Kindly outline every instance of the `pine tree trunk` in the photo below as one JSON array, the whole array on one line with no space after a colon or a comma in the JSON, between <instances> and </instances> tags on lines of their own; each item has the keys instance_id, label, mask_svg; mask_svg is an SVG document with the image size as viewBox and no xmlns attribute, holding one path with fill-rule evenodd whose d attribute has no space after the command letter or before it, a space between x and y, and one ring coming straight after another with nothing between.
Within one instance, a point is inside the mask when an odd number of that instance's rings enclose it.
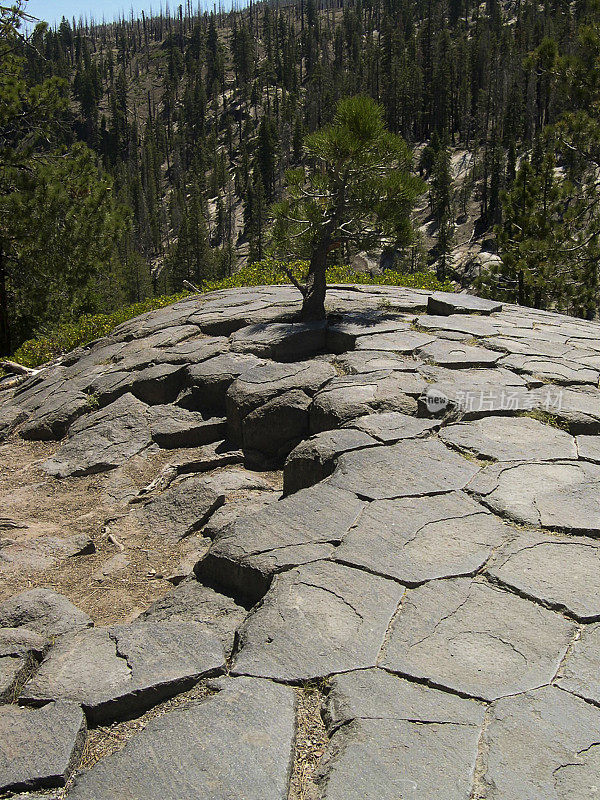
<instances>
[{"instance_id":1,"label":"pine tree trunk","mask_svg":"<svg viewBox=\"0 0 600 800\"><path fill-rule=\"evenodd\" d=\"M306 287L306 292L302 308L302 320L320 320L325 319L326 276L327 242L322 242L314 251L310 261L309 270Z\"/></svg>"},{"instance_id":2,"label":"pine tree trunk","mask_svg":"<svg viewBox=\"0 0 600 800\"><path fill-rule=\"evenodd\" d=\"M6 284L6 270L4 253L0 243L0 355L9 355L11 351L11 340L8 313L8 300Z\"/></svg>"}]
</instances>

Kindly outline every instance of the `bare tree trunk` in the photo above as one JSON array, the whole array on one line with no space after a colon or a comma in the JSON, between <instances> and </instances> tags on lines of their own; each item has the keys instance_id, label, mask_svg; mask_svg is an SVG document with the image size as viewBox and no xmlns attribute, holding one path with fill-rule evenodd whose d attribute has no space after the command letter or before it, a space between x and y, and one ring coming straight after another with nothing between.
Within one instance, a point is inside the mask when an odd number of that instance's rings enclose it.
<instances>
[{"instance_id":1,"label":"bare tree trunk","mask_svg":"<svg viewBox=\"0 0 600 800\"><path fill-rule=\"evenodd\" d=\"M303 303L302 310L302 320L320 320L325 319L326 271L326 266L328 247L327 242L323 241L318 246L313 252L310 262L309 271L306 286L306 292Z\"/></svg>"},{"instance_id":2,"label":"bare tree trunk","mask_svg":"<svg viewBox=\"0 0 600 800\"><path fill-rule=\"evenodd\" d=\"M6 273L5 258L1 243L0 244L0 355L9 355L11 350L11 340L8 313L8 300L6 284Z\"/></svg>"}]
</instances>

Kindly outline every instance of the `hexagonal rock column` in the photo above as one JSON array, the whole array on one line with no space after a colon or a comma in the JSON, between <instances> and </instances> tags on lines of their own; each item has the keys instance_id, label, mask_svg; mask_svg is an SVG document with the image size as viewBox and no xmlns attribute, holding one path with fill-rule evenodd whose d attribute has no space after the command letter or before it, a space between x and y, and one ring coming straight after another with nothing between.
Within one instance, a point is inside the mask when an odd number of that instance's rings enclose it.
<instances>
[{"instance_id":1,"label":"hexagonal rock column","mask_svg":"<svg viewBox=\"0 0 600 800\"><path fill-rule=\"evenodd\" d=\"M0 792L51 788L64 786L67 779L78 764L85 743L86 733L85 719L80 707L74 703L59 701L35 710L9 705L0 706Z\"/></svg>"},{"instance_id":2,"label":"hexagonal rock column","mask_svg":"<svg viewBox=\"0 0 600 800\"><path fill-rule=\"evenodd\" d=\"M272 586L262 603L248 618L238 631L240 649L233 663L233 673L273 678L284 681L301 681L349 670L375 666L390 621L397 607L404 590L398 583L326 560L293 569L276 576Z\"/></svg>"},{"instance_id":3,"label":"hexagonal rock column","mask_svg":"<svg viewBox=\"0 0 600 800\"><path fill-rule=\"evenodd\" d=\"M323 800L425 800L470 800L478 743L485 710L483 704L403 680L380 670L362 670L333 677L325 708L325 718L332 739L318 768L317 779Z\"/></svg>"},{"instance_id":4,"label":"hexagonal rock column","mask_svg":"<svg viewBox=\"0 0 600 800\"><path fill-rule=\"evenodd\" d=\"M63 636L58 640L37 672L24 687L20 700L30 704L39 704L54 699L70 699L82 705L91 724L99 724L133 714L139 714L158 702L189 688L202 677L216 674L225 667L225 655L220 638L205 625L177 620L167 622L137 621L129 625L117 625L110 628L96 628Z\"/></svg>"},{"instance_id":5,"label":"hexagonal rock column","mask_svg":"<svg viewBox=\"0 0 600 800\"><path fill-rule=\"evenodd\" d=\"M407 586L415 586L431 579L474 574L490 559L494 547L506 540L514 531L460 491L432 496L403 498L371 502L335 551L334 558L340 562L361 567L373 573L395 579Z\"/></svg>"},{"instance_id":6,"label":"hexagonal rock column","mask_svg":"<svg viewBox=\"0 0 600 800\"><path fill-rule=\"evenodd\" d=\"M380 665L394 671L468 696L489 700L535 688L552 680L576 630L574 625L559 615L512 594L471 579L459 578L450 580L431 582L408 592L393 625Z\"/></svg>"},{"instance_id":7,"label":"hexagonal rock column","mask_svg":"<svg viewBox=\"0 0 600 800\"><path fill-rule=\"evenodd\" d=\"M468 484L467 489L494 511L522 523L550 528L600 535L600 465L582 461L557 461L550 463L498 463L486 467Z\"/></svg>"},{"instance_id":8,"label":"hexagonal rock column","mask_svg":"<svg viewBox=\"0 0 600 800\"><path fill-rule=\"evenodd\" d=\"M218 800L287 800L295 734L295 697L292 689L267 681L252 679L221 680L215 685L221 691L198 703L193 703L154 719L119 752L100 761L88 772L77 777L68 800L114 800L120 796L129 800L175 800L208 798Z\"/></svg>"},{"instance_id":9,"label":"hexagonal rock column","mask_svg":"<svg viewBox=\"0 0 600 800\"><path fill-rule=\"evenodd\" d=\"M476 796L494 800L513 800L524 797L528 800L571 799L592 800L598 793L598 777L600 773L600 710L582 700L554 687L547 686L524 694L499 700L492 705L482 742L485 758Z\"/></svg>"},{"instance_id":10,"label":"hexagonal rock column","mask_svg":"<svg viewBox=\"0 0 600 800\"><path fill-rule=\"evenodd\" d=\"M436 494L462 488L478 473L478 467L446 447L438 441L405 440L395 445L370 448L345 454L340 457L337 467L329 481L331 485L354 492L358 495L372 500Z\"/></svg>"}]
</instances>

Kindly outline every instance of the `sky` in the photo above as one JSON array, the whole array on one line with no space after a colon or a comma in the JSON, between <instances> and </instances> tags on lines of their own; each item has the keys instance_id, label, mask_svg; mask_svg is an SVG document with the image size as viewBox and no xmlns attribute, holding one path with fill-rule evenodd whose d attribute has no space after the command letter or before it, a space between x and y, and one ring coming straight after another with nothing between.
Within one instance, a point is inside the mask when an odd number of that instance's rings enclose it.
<instances>
[{"instance_id":1,"label":"sky","mask_svg":"<svg viewBox=\"0 0 600 800\"><path fill-rule=\"evenodd\" d=\"M103 17L108 21L118 18L124 11L129 17L132 6L136 17L143 10L148 13L151 7L157 13L167 0L29 0L25 5L25 10L34 17L46 21L52 25L59 23L63 15L70 20L74 17L79 20L80 15L89 19L92 15L95 22L101 22ZM169 5L174 12L181 0L170 0ZM212 8L213 4L210 0L204 0L201 4L203 8ZM193 0L193 8L197 7L197 0ZM226 3L222 1L221 5L225 7Z\"/></svg>"}]
</instances>

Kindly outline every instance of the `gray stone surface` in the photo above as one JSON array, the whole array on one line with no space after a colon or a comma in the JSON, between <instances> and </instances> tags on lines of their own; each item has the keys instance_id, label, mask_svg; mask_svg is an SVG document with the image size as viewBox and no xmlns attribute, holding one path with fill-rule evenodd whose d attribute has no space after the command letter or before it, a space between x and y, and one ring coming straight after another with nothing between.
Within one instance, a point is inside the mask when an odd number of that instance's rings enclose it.
<instances>
[{"instance_id":1,"label":"gray stone surface","mask_svg":"<svg viewBox=\"0 0 600 800\"><path fill-rule=\"evenodd\" d=\"M84 716L79 706L74 703L61 701L50 703L39 709L26 709L11 705L0 706L0 792L51 788L64 786L72 771L77 767L86 740L86 725Z\"/></svg>"},{"instance_id":2,"label":"gray stone surface","mask_svg":"<svg viewBox=\"0 0 600 800\"><path fill-rule=\"evenodd\" d=\"M479 467L450 450L438 441L405 440L394 445L377 447L345 454L340 457L337 467L329 481L332 485L352 492L372 500L437 494L463 488L478 472Z\"/></svg>"},{"instance_id":3,"label":"gray stone surface","mask_svg":"<svg viewBox=\"0 0 600 800\"><path fill-rule=\"evenodd\" d=\"M334 361L345 374L365 374L387 370L410 371L416 371L418 362L413 357L389 351L381 351L355 350L339 355Z\"/></svg>"},{"instance_id":4,"label":"gray stone surface","mask_svg":"<svg viewBox=\"0 0 600 800\"><path fill-rule=\"evenodd\" d=\"M418 418L398 412L381 412L367 415L357 418L346 424L347 427L363 431L382 443L394 443L403 439L414 438L421 436L439 426L435 420Z\"/></svg>"},{"instance_id":5,"label":"gray stone surface","mask_svg":"<svg viewBox=\"0 0 600 800\"><path fill-rule=\"evenodd\" d=\"M31 570L42 570L75 556L94 552L94 544L90 537L85 534L75 534L71 536L60 537L56 536L38 536L21 540L5 538L0 539L0 572L11 571L16 569Z\"/></svg>"},{"instance_id":6,"label":"gray stone surface","mask_svg":"<svg viewBox=\"0 0 600 800\"><path fill-rule=\"evenodd\" d=\"M467 490L479 498L495 512L520 522L548 528L599 535L600 531L600 465L582 461L559 461L551 463L497 463L484 468L467 486Z\"/></svg>"},{"instance_id":7,"label":"gray stone surface","mask_svg":"<svg viewBox=\"0 0 600 800\"><path fill-rule=\"evenodd\" d=\"M600 376L599 370L575 363L571 360L521 354L512 354L502 358L501 364L519 373L524 373L544 381L567 385L572 384L590 385L597 387Z\"/></svg>"},{"instance_id":8,"label":"gray stone surface","mask_svg":"<svg viewBox=\"0 0 600 800\"><path fill-rule=\"evenodd\" d=\"M421 359L450 368L485 367L493 366L499 359L500 353L484 348L446 340L438 339L431 343L419 348L417 352Z\"/></svg>"},{"instance_id":9,"label":"gray stone surface","mask_svg":"<svg viewBox=\"0 0 600 800\"><path fill-rule=\"evenodd\" d=\"M277 576L263 602L248 618L238 632L240 646L232 667L234 674L246 674L286 681L297 681L326 676L332 673L375 666L388 626L402 595L402 589L397 583L332 562L321 561L293 569Z\"/></svg>"},{"instance_id":10,"label":"gray stone surface","mask_svg":"<svg viewBox=\"0 0 600 800\"><path fill-rule=\"evenodd\" d=\"M268 456L274 456L281 462L297 443L308 436L309 428L309 410L312 400L306 393L300 390L291 390L273 398L251 412L242 421L242 443L245 450L263 453Z\"/></svg>"},{"instance_id":11,"label":"gray stone surface","mask_svg":"<svg viewBox=\"0 0 600 800\"><path fill-rule=\"evenodd\" d=\"M489 576L521 594L552 608L567 612L584 623L600 619L600 541L588 538L549 534L527 531L500 550L488 569Z\"/></svg>"},{"instance_id":12,"label":"gray stone surface","mask_svg":"<svg viewBox=\"0 0 600 800\"><path fill-rule=\"evenodd\" d=\"M246 416L277 396L293 390L299 390L311 396L322 386L336 374L335 367L323 360L312 360L293 364L268 363L250 370L232 384L227 394L227 416L229 430L232 440L242 442L242 422Z\"/></svg>"},{"instance_id":13,"label":"gray stone surface","mask_svg":"<svg viewBox=\"0 0 600 800\"><path fill-rule=\"evenodd\" d=\"M62 391L54 393L37 409L21 427L20 434L24 439L39 440L46 440L61 439L66 433L71 423L91 409L90 397L83 392L67 388Z\"/></svg>"},{"instance_id":14,"label":"gray stone surface","mask_svg":"<svg viewBox=\"0 0 600 800\"><path fill-rule=\"evenodd\" d=\"M22 423L28 418L28 413L23 409L18 406L10 405L0 405L0 444Z\"/></svg>"},{"instance_id":15,"label":"gray stone surface","mask_svg":"<svg viewBox=\"0 0 600 800\"><path fill-rule=\"evenodd\" d=\"M550 682L556 673L576 628L557 613L540 607L515 595L468 578L431 582L408 592L403 600L401 610L395 619L389 640L379 664L395 672L473 697L489 700L535 688Z\"/></svg>"},{"instance_id":16,"label":"gray stone surface","mask_svg":"<svg viewBox=\"0 0 600 800\"><path fill-rule=\"evenodd\" d=\"M486 755L480 782L482 796L492 800L512 800L523 798L530 800L573 800L579 798L592 800L598 793L600 725L600 711L579 699L552 687L544 687L518 696L499 700L492 705L489 722L484 731L482 744Z\"/></svg>"},{"instance_id":17,"label":"gray stone surface","mask_svg":"<svg viewBox=\"0 0 600 800\"><path fill-rule=\"evenodd\" d=\"M427 385L415 373L407 372L373 372L366 375L351 375L334 378L316 394L311 410L311 434L336 428L352 420L373 412L384 411L394 411L415 414L417 409L416 399Z\"/></svg>"},{"instance_id":18,"label":"gray stone surface","mask_svg":"<svg viewBox=\"0 0 600 800\"><path fill-rule=\"evenodd\" d=\"M410 682L379 670L369 669L333 676L325 707L325 718L332 737L317 772L317 782L325 800L396 800L400 798L430 798L434 800L469 800L484 711L482 704Z\"/></svg>"},{"instance_id":19,"label":"gray stone surface","mask_svg":"<svg viewBox=\"0 0 600 800\"><path fill-rule=\"evenodd\" d=\"M183 477L160 494L132 512L135 519L141 528L150 530L153 534L162 536L174 542L200 529L215 510L224 503L224 495L207 486L204 477L191 475Z\"/></svg>"},{"instance_id":20,"label":"gray stone surface","mask_svg":"<svg viewBox=\"0 0 600 800\"><path fill-rule=\"evenodd\" d=\"M434 292L428 299L428 313L432 314L445 315L460 313L490 314L490 313L502 310L502 304L467 294L463 293Z\"/></svg>"},{"instance_id":21,"label":"gray stone surface","mask_svg":"<svg viewBox=\"0 0 600 800\"><path fill-rule=\"evenodd\" d=\"M246 598L252 604L258 601L269 588L273 574L285 568L326 558L333 554L334 548L355 522L364 506L353 494L322 484L302 490L253 514L241 515L232 524L217 532L214 543L206 557L196 566L196 573L201 580L223 588L229 593Z\"/></svg>"},{"instance_id":22,"label":"gray stone surface","mask_svg":"<svg viewBox=\"0 0 600 800\"><path fill-rule=\"evenodd\" d=\"M327 330L327 340L326 344L328 351L336 353L343 353L348 350L352 350L364 337L378 335L384 333L393 333L399 330L409 330L410 326L408 322L401 319L392 318L378 309L371 312L365 311L347 314L344 319L337 322L330 323Z\"/></svg>"},{"instance_id":23,"label":"gray stone surface","mask_svg":"<svg viewBox=\"0 0 600 800\"><path fill-rule=\"evenodd\" d=\"M471 453L479 458L501 461L520 461L572 459L577 457L577 450L573 437L567 432L529 417L514 417L490 416L471 422L447 426L440 431L440 438L449 445Z\"/></svg>"},{"instance_id":24,"label":"gray stone surface","mask_svg":"<svg viewBox=\"0 0 600 800\"><path fill-rule=\"evenodd\" d=\"M47 637L52 637L92 626L92 621L89 616L77 608L65 597L50 589L34 588L13 596L0 604L0 628L26 628Z\"/></svg>"},{"instance_id":25,"label":"gray stone surface","mask_svg":"<svg viewBox=\"0 0 600 800\"><path fill-rule=\"evenodd\" d=\"M155 603L140 616L141 620L164 623L174 622L190 622L201 625L218 636L226 653L232 652L235 631L246 617L247 611L230 597L216 592L198 582L194 577L190 577Z\"/></svg>"},{"instance_id":26,"label":"gray stone surface","mask_svg":"<svg viewBox=\"0 0 600 800\"><path fill-rule=\"evenodd\" d=\"M185 381L187 388L183 390L176 404L193 411L198 411L206 415L210 414L220 416L225 412L225 399L227 391L232 382L242 374L261 364L261 360L250 354L224 353L202 362L193 364L187 367Z\"/></svg>"},{"instance_id":27,"label":"gray stone surface","mask_svg":"<svg viewBox=\"0 0 600 800\"><path fill-rule=\"evenodd\" d=\"M29 660L26 656L10 655L0 657L0 703L9 702L13 702L16 687L22 678L27 675L30 664Z\"/></svg>"},{"instance_id":28,"label":"gray stone surface","mask_svg":"<svg viewBox=\"0 0 600 800\"><path fill-rule=\"evenodd\" d=\"M238 679L219 682L220 691L199 703L193 703L150 721L143 731L126 744L123 750L101 761L88 772L78 776L69 795L70 800L115 800L120 797L130 800L181 800L191 798L221 800L287 800L289 775L292 767L295 730L295 696L291 688L256 679Z\"/></svg>"},{"instance_id":29,"label":"gray stone surface","mask_svg":"<svg viewBox=\"0 0 600 800\"><path fill-rule=\"evenodd\" d=\"M71 426L69 437L54 456L47 460L43 466L48 474L56 477L81 476L113 469L152 444L146 411L148 407L130 394L125 394L113 403L98 411L85 416Z\"/></svg>"},{"instance_id":30,"label":"gray stone surface","mask_svg":"<svg viewBox=\"0 0 600 800\"><path fill-rule=\"evenodd\" d=\"M0 439L21 428L26 437L68 437L59 445L27 444L15 436L2 449L11 470L19 453L52 452L41 488L47 498L90 490L124 542L149 530L160 533L174 589L131 622L95 629L87 616L53 593L16 596L0 606L0 700L15 703L20 693L33 704L64 697L83 703L93 724L136 715L202 680L220 694L152 721L117 754L102 760L69 791L83 800L209 797L213 800L287 798L294 731L293 692L280 683L329 678L323 706L330 741L315 775L301 789L312 800L572 800L596 796L600 771L597 722L600 711L600 560L600 324L453 293L440 294L389 286L329 286L327 326L298 324L299 292L292 286L247 287L192 297L124 323L111 335L66 355L0 396ZM68 525L63 532L45 527L20 510L27 488L4 483L8 510L0 516L0 572L13 586L89 545L89 538ZM130 547L114 556L78 557L77 572L114 586L140 565ZM320 744L312 740L314 696L304 697L298 723L300 757ZM228 669L258 677L211 682ZM284 500L279 469L293 446L284 473ZM151 583L147 592L156 598L161 583Z\"/></svg>"},{"instance_id":31,"label":"gray stone surface","mask_svg":"<svg viewBox=\"0 0 600 800\"><path fill-rule=\"evenodd\" d=\"M235 332L231 338L231 350L234 352L251 353L258 356L286 362L300 360L324 350L326 339L326 323L321 321L306 323L261 323L242 328Z\"/></svg>"},{"instance_id":32,"label":"gray stone surface","mask_svg":"<svg viewBox=\"0 0 600 800\"><path fill-rule=\"evenodd\" d=\"M579 637L574 643L571 650L561 667L557 681L559 686L597 705L600 705L600 623L584 626Z\"/></svg>"},{"instance_id":33,"label":"gray stone surface","mask_svg":"<svg viewBox=\"0 0 600 800\"><path fill-rule=\"evenodd\" d=\"M511 535L511 529L459 491L445 494L417 498L413 497L371 502L335 551L335 559L399 581L410 587L437 578L475 574L490 558L493 548L505 541Z\"/></svg>"},{"instance_id":34,"label":"gray stone surface","mask_svg":"<svg viewBox=\"0 0 600 800\"><path fill-rule=\"evenodd\" d=\"M170 619L164 622L149 619L107 628L97 628L64 635L56 642L36 673L24 686L20 699L32 705L58 699L71 700L82 705L91 724L101 724L132 715L138 715L156 703L189 688L201 678L223 671L225 664L225 654L218 634L205 624Z\"/></svg>"},{"instance_id":35,"label":"gray stone surface","mask_svg":"<svg viewBox=\"0 0 600 800\"><path fill-rule=\"evenodd\" d=\"M600 390L592 387L578 390L556 386L548 385L531 391L531 399L536 409L552 415L565 422L572 434L600 434Z\"/></svg>"},{"instance_id":36,"label":"gray stone surface","mask_svg":"<svg viewBox=\"0 0 600 800\"><path fill-rule=\"evenodd\" d=\"M287 457L284 467L284 494L288 495L301 489L309 487L329 476L333 471L337 457L345 452L375 445L378 441L361 430L343 429L323 432L315 435L299 444Z\"/></svg>"},{"instance_id":37,"label":"gray stone surface","mask_svg":"<svg viewBox=\"0 0 600 800\"><path fill-rule=\"evenodd\" d=\"M196 447L223 440L227 431L227 422L225 418L217 417L205 419L202 414L171 405L156 405L149 412L150 431L153 441L161 447L166 448Z\"/></svg>"},{"instance_id":38,"label":"gray stone surface","mask_svg":"<svg viewBox=\"0 0 600 800\"><path fill-rule=\"evenodd\" d=\"M410 354L427 345L434 342L434 337L426 333L409 329L403 330L396 328L394 332L375 334L368 336L361 337L356 344L356 350L390 351L402 354Z\"/></svg>"}]
</instances>

